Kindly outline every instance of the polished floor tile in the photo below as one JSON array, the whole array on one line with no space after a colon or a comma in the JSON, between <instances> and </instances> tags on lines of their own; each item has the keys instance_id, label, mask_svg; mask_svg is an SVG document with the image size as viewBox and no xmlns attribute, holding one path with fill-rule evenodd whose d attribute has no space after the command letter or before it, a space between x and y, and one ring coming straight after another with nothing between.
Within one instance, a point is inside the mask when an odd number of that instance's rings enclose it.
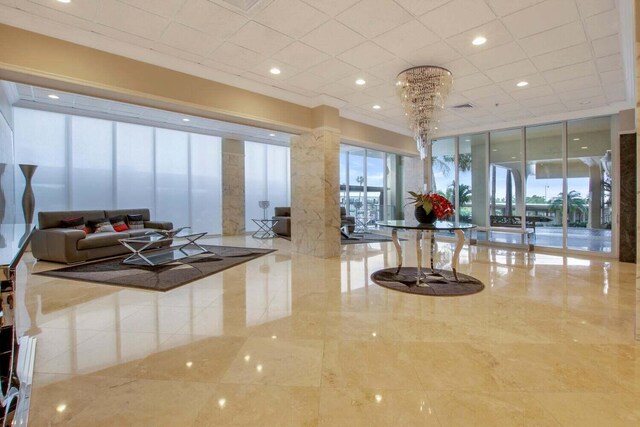
<instances>
[{"instance_id":1,"label":"polished floor tile","mask_svg":"<svg viewBox=\"0 0 640 427\"><path fill-rule=\"evenodd\" d=\"M636 266L605 259L473 247L462 250L460 270L482 280L486 287L480 294L453 298L435 298L389 291L370 282L372 272L395 264L395 249L390 243L344 246L341 257L325 260L292 253L290 243L281 239L259 241L246 236L207 239L210 243L278 249L274 253L164 293L48 278L31 273L59 267L51 263L36 263L27 255L19 270L16 311L18 332L38 337L30 423L35 426L65 425L92 426L257 426L631 426L640 424L640 343L634 339ZM451 259L452 244L439 241L436 267L446 267ZM405 265L416 265L413 241L406 241Z\"/></svg>"}]
</instances>

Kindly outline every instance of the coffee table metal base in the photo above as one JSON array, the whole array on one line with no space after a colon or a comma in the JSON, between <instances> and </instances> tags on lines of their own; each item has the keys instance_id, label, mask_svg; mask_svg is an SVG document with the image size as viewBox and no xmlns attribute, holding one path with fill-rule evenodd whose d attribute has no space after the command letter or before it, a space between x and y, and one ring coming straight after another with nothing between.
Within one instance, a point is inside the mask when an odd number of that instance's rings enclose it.
<instances>
[{"instance_id":1,"label":"coffee table metal base","mask_svg":"<svg viewBox=\"0 0 640 427\"><path fill-rule=\"evenodd\" d=\"M208 250L199 245L196 241L206 235L206 233L197 233L192 235L180 236L188 241L182 244L161 248L153 249L153 247L158 245L163 240L136 241L136 239L123 239L119 242L133 253L123 261L122 264L132 265L155 266L177 261L181 259L210 252Z\"/></svg>"}]
</instances>

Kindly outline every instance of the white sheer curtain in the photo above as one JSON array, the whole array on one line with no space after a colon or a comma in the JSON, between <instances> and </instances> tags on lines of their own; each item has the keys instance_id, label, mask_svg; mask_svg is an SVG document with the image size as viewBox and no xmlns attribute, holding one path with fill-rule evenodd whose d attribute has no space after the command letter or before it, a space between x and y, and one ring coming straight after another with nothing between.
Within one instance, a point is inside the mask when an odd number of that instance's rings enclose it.
<instances>
[{"instance_id":1,"label":"white sheer curtain","mask_svg":"<svg viewBox=\"0 0 640 427\"><path fill-rule=\"evenodd\" d=\"M290 207L290 151L288 147L245 141L245 222L247 231L254 231L258 229L251 219L263 218L263 210L259 207L258 202L264 200L268 200L270 204L267 214L267 218L272 218L275 207Z\"/></svg>"},{"instance_id":2,"label":"white sheer curtain","mask_svg":"<svg viewBox=\"0 0 640 427\"><path fill-rule=\"evenodd\" d=\"M129 208L148 207L154 219L173 221L174 226L191 226L194 231L204 231L214 234L221 234L221 138L165 129L20 108L15 108L15 147L17 163L36 164L38 168L32 180L36 202L36 211ZM21 201L24 178L18 169L16 173L16 201L18 218L22 218Z\"/></svg>"}]
</instances>

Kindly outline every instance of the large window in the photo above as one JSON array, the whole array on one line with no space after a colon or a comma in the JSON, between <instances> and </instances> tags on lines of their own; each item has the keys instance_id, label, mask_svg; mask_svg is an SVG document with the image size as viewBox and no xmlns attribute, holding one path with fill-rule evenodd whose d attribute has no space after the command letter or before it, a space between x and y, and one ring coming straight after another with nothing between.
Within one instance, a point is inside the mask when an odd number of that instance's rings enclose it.
<instances>
[{"instance_id":1,"label":"large window","mask_svg":"<svg viewBox=\"0 0 640 427\"><path fill-rule=\"evenodd\" d=\"M165 129L27 109L15 108L16 162L38 165L33 181L37 211L63 210L120 209L144 207L149 208L154 219L173 221L175 227L190 226L195 231L204 231L214 234L221 234L221 167L220 138ZM24 177L16 172L17 189L24 188ZM17 191L16 198L21 197L21 191Z\"/></svg>"},{"instance_id":2,"label":"large window","mask_svg":"<svg viewBox=\"0 0 640 427\"><path fill-rule=\"evenodd\" d=\"M611 116L549 124L437 139L432 141L432 188L451 199L457 209L456 214L460 221L469 222L479 226L478 238L505 243L522 243L525 235L534 233L536 246L605 252L612 252L612 229L615 204L612 199L614 195Z\"/></svg>"},{"instance_id":3,"label":"large window","mask_svg":"<svg viewBox=\"0 0 640 427\"><path fill-rule=\"evenodd\" d=\"M290 207L290 151L289 147L245 141L245 226L248 231L256 231L258 228L252 219L263 218L265 212L259 205L259 201L269 201L269 207L266 212L267 218L272 218L275 207Z\"/></svg>"},{"instance_id":4,"label":"large window","mask_svg":"<svg viewBox=\"0 0 640 427\"><path fill-rule=\"evenodd\" d=\"M397 219L400 211L398 205L401 201L402 193L399 189L402 185L400 162L400 156L393 154L346 145L341 145L340 158L340 204L345 208L349 215L356 218L356 229L360 231L376 227L376 221L388 219Z\"/></svg>"}]
</instances>

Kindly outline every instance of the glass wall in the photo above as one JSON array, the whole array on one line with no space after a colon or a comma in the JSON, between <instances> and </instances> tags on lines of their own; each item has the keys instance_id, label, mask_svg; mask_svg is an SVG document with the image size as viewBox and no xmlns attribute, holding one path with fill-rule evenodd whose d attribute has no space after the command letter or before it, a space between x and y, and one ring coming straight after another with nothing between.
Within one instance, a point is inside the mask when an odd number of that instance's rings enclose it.
<instances>
[{"instance_id":1,"label":"glass wall","mask_svg":"<svg viewBox=\"0 0 640 427\"><path fill-rule=\"evenodd\" d=\"M221 159L220 138L165 129L27 109L15 108L15 142L17 162L38 165L33 180L37 211L103 209L149 208L153 219L172 221L176 227L191 226L194 231L204 231L214 234L221 234ZM17 188L24 188L24 177L17 171L16 176ZM21 191L17 191L16 198L21 197Z\"/></svg>"},{"instance_id":2,"label":"glass wall","mask_svg":"<svg viewBox=\"0 0 640 427\"><path fill-rule=\"evenodd\" d=\"M563 223L562 219L563 211L563 194L562 143L563 125L559 124L526 127L526 193L525 197L527 226L536 226L536 244L541 246L554 247L563 247Z\"/></svg>"},{"instance_id":3,"label":"glass wall","mask_svg":"<svg viewBox=\"0 0 640 427\"><path fill-rule=\"evenodd\" d=\"M471 222L479 226L478 238L507 243L523 244L525 235L534 233L536 246L605 252L612 252L613 187L611 117L607 116L549 124L437 139L432 141L432 190L446 195L457 206L456 215L460 221Z\"/></svg>"},{"instance_id":4,"label":"glass wall","mask_svg":"<svg viewBox=\"0 0 640 427\"><path fill-rule=\"evenodd\" d=\"M455 141L451 138L441 139L432 141L432 154L431 158L432 180L431 182L432 190L444 196L453 203L455 198L455 152Z\"/></svg>"},{"instance_id":5,"label":"glass wall","mask_svg":"<svg viewBox=\"0 0 640 427\"><path fill-rule=\"evenodd\" d=\"M342 144L340 155L340 205L345 207L349 215L355 217L357 231L376 227L376 221L387 219L396 219L399 211L398 207L398 200L401 195L400 187L402 183L400 163L400 156L375 150L370 150Z\"/></svg>"},{"instance_id":6,"label":"glass wall","mask_svg":"<svg viewBox=\"0 0 640 427\"><path fill-rule=\"evenodd\" d=\"M245 141L245 226L247 231L255 231L259 228L251 219L261 219L265 214L263 209L259 207L259 201L269 201L269 207L266 211L266 218L272 218L275 207L287 207L291 206L290 195L290 147Z\"/></svg>"},{"instance_id":7,"label":"glass wall","mask_svg":"<svg viewBox=\"0 0 640 427\"><path fill-rule=\"evenodd\" d=\"M569 248L574 249L611 252L612 201L612 175L611 130L610 120L607 116L599 118L569 121L567 125L567 186L566 203L567 225L567 244Z\"/></svg>"}]
</instances>

